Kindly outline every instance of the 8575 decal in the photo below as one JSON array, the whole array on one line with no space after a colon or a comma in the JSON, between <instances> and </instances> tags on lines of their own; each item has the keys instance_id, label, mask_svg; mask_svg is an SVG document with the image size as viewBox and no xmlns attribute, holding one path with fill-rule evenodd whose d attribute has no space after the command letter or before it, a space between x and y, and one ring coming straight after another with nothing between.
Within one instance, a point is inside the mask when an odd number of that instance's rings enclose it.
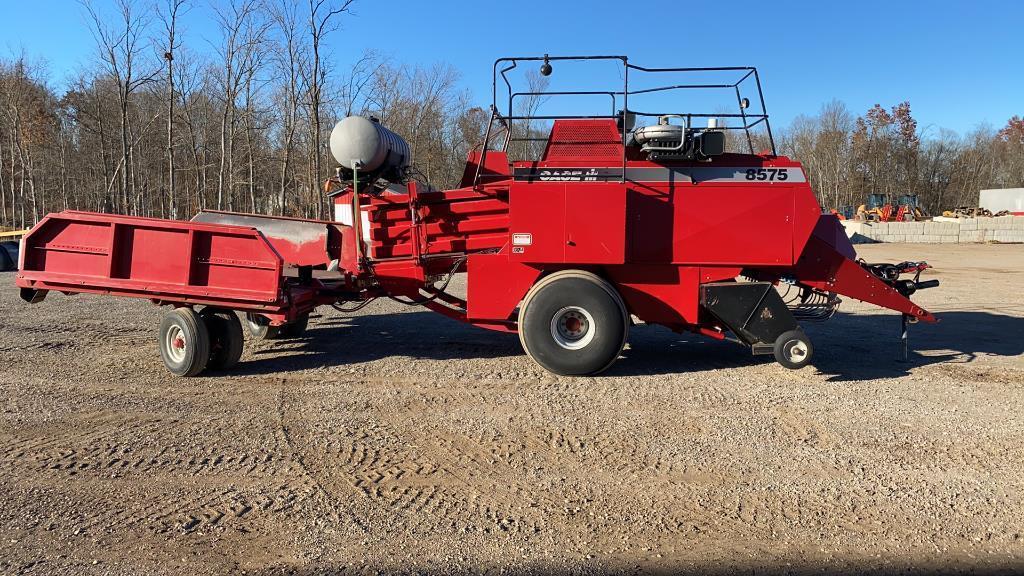
<instances>
[{"instance_id":1,"label":"8575 decal","mask_svg":"<svg viewBox=\"0 0 1024 576\"><path fill-rule=\"evenodd\" d=\"M745 175L746 180L769 181L785 181L789 179L788 169L784 168L751 168L746 170Z\"/></svg>"}]
</instances>

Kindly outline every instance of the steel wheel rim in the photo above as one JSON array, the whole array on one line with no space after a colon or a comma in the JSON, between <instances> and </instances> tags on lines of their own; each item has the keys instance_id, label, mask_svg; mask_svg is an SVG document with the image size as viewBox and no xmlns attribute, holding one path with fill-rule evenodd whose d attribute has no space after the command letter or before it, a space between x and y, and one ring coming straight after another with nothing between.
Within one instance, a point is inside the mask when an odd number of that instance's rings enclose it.
<instances>
[{"instance_id":1,"label":"steel wheel rim","mask_svg":"<svg viewBox=\"0 0 1024 576\"><path fill-rule=\"evenodd\" d=\"M594 339L597 329L596 324L591 314L586 310L577 306L568 306L560 309L553 315L549 327L552 338L560 347L570 350L577 350L585 347Z\"/></svg>"},{"instance_id":2,"label":"steel wheel rim","mask_svg":"<svg viewBox=\"0 0 1024 576\"><path fill-rule=\"evenodd\" d=\"M247 312L246 317L246 321L251 331L258 331L266 325L261 322L262 318L261 316L255 315Z\"/></svg>"},{"instance_id":3,"label":"steel wheel rim","mask_svg":"<svg viewBox=\"0 0 1024 576\"><path fill-rule=\"evenodd\" d=\"M175 363L179 363L183 362L186 356L188 343L180 326L174 325L167 332L165 339L165 349L169 358Z\"/></svg>"},{"instance_id":4,"label":"steel wheel rim","mask_svg":"<svg viewBox=\"0 0 1024 576\"><path fill-rule=\"evenodd\" d=\"M808 352L807 344L799 340L792 340L785 345L784 352L785 356L790 362L799 363L806 359Z\"/></svg>"}]
</instances>

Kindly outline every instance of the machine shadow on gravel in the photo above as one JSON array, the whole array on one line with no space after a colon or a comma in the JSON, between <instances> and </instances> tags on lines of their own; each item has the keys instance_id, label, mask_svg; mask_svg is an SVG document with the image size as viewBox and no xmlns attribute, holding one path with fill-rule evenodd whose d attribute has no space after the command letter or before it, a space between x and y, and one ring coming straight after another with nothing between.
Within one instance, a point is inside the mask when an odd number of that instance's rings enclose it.
<instances>
[{"instance_id":1,"label":"machine shadow on gravel","mask_svg":"<svg viewBox=\"0 0 1024 576\"><path fill-rule=\"evenodd\" d=\"M241 374L263 374L369 362L389 357L406 356L418 359L445 360L478 358L487 359L521 355L522 351L517 336L477 328L427 312L408 312L400 314L376 314L346 317L332 316L312 319L303 338L276 342L253 351L252 358L238 365L234 372ZM285 356L280 352L295 352Z\"/></svg>"},{"instance_id":2,"label":"machine shadow on gravel","mask_svg":"<svg viewBox=\"0 0 1024 576\"><path fill-rule=\"evenodd\" d=\"M914 368L942 363L959 364L970 363L980 356L1016 356L1024 354L1024 318L983 311L951 311L935 313L940 322L929 325L911 325L909 332L910 355L906 362L900 361L899 316L885 315L836 314L829 326L810 324L805 327L812 339L821 334L820 341L829 343L817 349L814 366L831 381L858 381L905 376Z\"/></svg>"},{"instance_id":3,"label":"machine shadow on gravel","mask_svg":"<svg viewBox=\"0 0 1024 576\"><path fill-rule=\"evenodd\" d=\"M829 325L809 324L805 327L812 340L823 343L817 349L814 367L833 381L856 381L901 377L915 368L943 362L964 363L983 355L1014 356L1024 353L1024 318L986 312L939 312L940 323L929 325L913 325L910 329L910 361L899 362L899 316L837 314ZM237 374L261 374L369 362L397 355L430 360L490 359L523 355L517 336L480 329L426 312L410 312L401 314L381 314L347 317L321 317L311 322L306 337L255 349L253 357L236 368ZM744 367L773 363L771 356L754 356L741 346L691 334L678 334L657 326L640 325L633 327L623 358L602 375L613 376L660 375Z\"/></svg>"}]
</instances>

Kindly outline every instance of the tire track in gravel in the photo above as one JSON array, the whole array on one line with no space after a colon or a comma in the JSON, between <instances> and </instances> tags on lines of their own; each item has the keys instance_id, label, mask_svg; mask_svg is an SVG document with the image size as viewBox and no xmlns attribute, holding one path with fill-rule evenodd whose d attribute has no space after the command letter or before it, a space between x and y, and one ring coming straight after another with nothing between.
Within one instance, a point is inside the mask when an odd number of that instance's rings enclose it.
<instances>
[{"instance_id":1,"label":"tire track in gravel","mask_svg":"<svg viewBox=\"0 0 1024 576\"><path fill-rule=\"evenodd\" d=\"M326 487L319 476L312 472L306 462L302 452L296 448L295 440L288 422L285 398L286 394L285 387L287 383L287 378L275 379L279 386L277 404L277 430L283 439L292 459L301 471L301 473L312 486L317 494L327 502L326 510L329 516L336 522L341 520L342 516L364 533L368 533L368 528L365 522L352 512L347 502L332 490ZM294 477L290 475L287 479L289 484L294 483Z\"/></svg>"},{"instance_id":2,"label":"tire track in gravel","mask_svg":"<svg viewBox=\"0 0 1024 576\"><path fill-rule=\"evenodd\" d=\"M73 414L58 423L21 427L8 433L14 438L0 449L0 466L18 476L36 475L42 482L65 482L74 477L79 530L107 532L139 528L158 533L173 530L185 532L251 520L254 516L288 513L315 492L308 482L289 482L274 484L294 467L278 447L260 441L259 425L250 415L240 422L230 416L178 418L158 418L130 413L113 415ZM79 492L78 488L95 484L128 485L141 480L152 489L125 500L110 500L103 490ZM201 405L209 400L203 395L191 400ZM246 486L236 486L237 478L244 478Z\"/></svg>"},{"instance_id":3,"label":"tire track in gravel","mask_svg":"<svg viewBox=\"0 0 1024 576\"><path fill-rule=\"evenodd\" d=\"M210 426L206 420L196 422L178 419L162 419L124 420L120 418L108 418L101 421L92 421L56 434L24 439L5 448L0 458L7 466L81 474L155 474L193 476L212 474L268 474L279 464L273 451L260 451L237 446L218 446L214 443L182 442L182 439L202 439L201 433L219 432L216 425ZM75 433L82 428L93 430L85 434Z\"/></svg>"},{"instance_id":4,"label":"tire track in gravel","mask_svg":"<svg viewBox=\"0 0 1024 576\"><path fill-rule=\"evenodd\" d=\"M508 501L525 491L525 486L504 475L508 470L491 471L494 459L471 438L440 438L430 430L412 426L396 426L392 422L410 423L422 419L423 415L408 404L389 414L388 421L376 421L373 425L330 432L328 438L320 438L306 446L316 446L317 453L308 453L308 447L295 446L308 473L315 478L326 493L333 494L335 486L344 485L357 492L386 514L400 519L403 529L444 527L469 530L482 523L502 530L519 531L528 529L510 512ZM449 395L442 403L451 401L455 398ZM402 383L407 385L416 381L407 380ZM361 378L360 384L371 383Z\"/></svg>"},{"instance_id":5,"label":"tire track in gravel","mask_svg":"<svg viewBox=\"0 0 1024 576\"><path fill-rule=\"evenodd\" d=\"M467 382L450 390L418 391L393 414L359 430L341 430L318 442L316 455L302 458L310 475L323 477L324 489L342 483L358 489L372 501L403 517L407 527L472 529L482 523L489 527L512 532L536 533L554 523L575 523L571 503L577 499L562 487L542 485L530 479L530 470L537 465L562 468L565 474L585 477L596 464L602 473L612 472L637 487L661 487L713 480L715 475L678 469L672 463L644 451L629 439L621 440L606 432L555 430L545 427L510 436L495 435L482 428L473 436L422 425L407 425L425 420L423 412L461 403L485 405L489 400L473 390L481 384ZM704 388L693 392L699 396L712 395L719 403L731 400L719 390ZM544 389L568 392L579 383L544 383ZM415 380L389 381L380 385L412 385ZM514 385L498 382L494 388L516 389ZM372 380L360 379L361 384L373 384Z\"/></svg>"}]
</instances>

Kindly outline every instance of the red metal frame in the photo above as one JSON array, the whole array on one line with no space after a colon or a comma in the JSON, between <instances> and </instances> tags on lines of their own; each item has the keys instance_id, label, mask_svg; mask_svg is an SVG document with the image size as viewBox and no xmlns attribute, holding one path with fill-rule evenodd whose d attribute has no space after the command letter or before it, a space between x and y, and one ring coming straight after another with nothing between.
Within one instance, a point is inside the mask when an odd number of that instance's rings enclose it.
<instances>
[{"instance_id":1,"label":"red metal frame","mask_svg":"<svg viewBox=\"0 0 1024 576\"><path fill-rule=\"evenodd\" d=\"M567 268L587 269L605 277L618 289L630 312L647 322L722 338L724 329L700 310L700 285L748 276L775 281L785 277L807 288L854 297L929 322L935 318L856 262L853 248L837 228L834 215L823 215L799 163L782 156L725 154L709 162L685 161L654 163L627 148L624 178L615 120L555 120L552 133L557 135L541 161L509 163L503 152L470 153L461 188L447 191L422 190L413 182L403 192L379 191L360 196L360 219L365 218L363 257L359 259L354 228L343 223L220 213L211 216L216 223L184 222L68 211L47 216L26 237L17 284L28 290L96 293L145 298L164 304L215 306L264 314L277 324L294 318L318 305L388 296L409 298L441 314L493 330L515 331L515 310L530 287L544 274ZM468 272L468 293L464 301L433 288L440 279L453 272ZM332 196L339 215L353 205L351 187ZM594 147L588 139L603 133L606 144Z\"/></svg>"}]
</instances>

